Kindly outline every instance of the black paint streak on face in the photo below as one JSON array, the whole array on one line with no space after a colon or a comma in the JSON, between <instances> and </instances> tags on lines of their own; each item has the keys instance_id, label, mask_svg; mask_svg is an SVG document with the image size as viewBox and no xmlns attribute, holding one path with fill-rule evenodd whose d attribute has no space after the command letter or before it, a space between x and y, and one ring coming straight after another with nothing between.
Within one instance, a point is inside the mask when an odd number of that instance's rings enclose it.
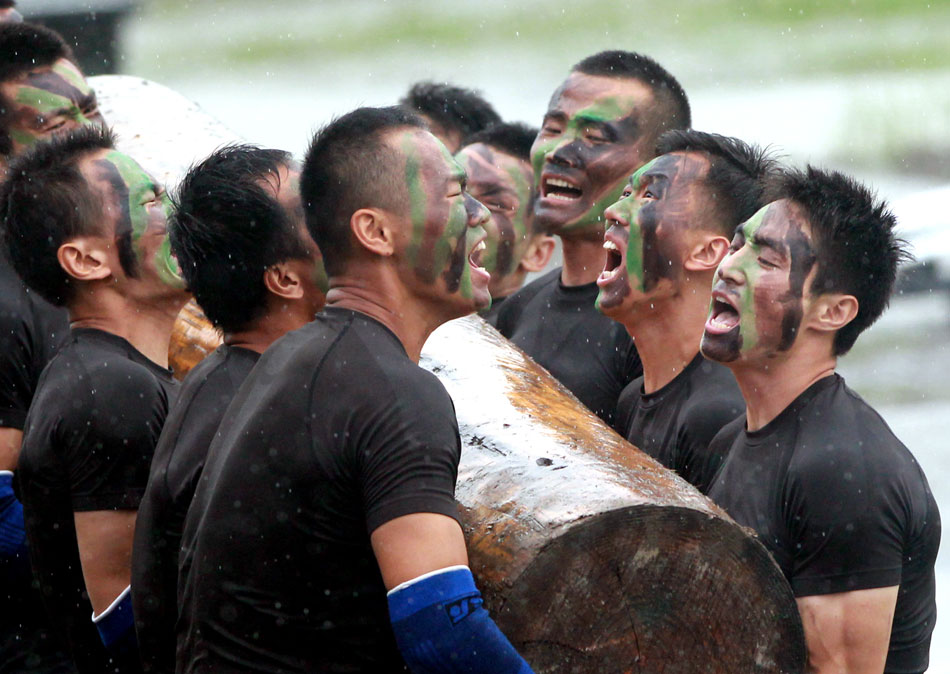
<instances>
[{"instance_id":1,"label":"black paint streak on face","mask_svg":"<svg viewBox=\"0 0 950 674\"><path fill-rule=\"evenodd\" d=\"M797 220L790 220L787 225L787 230L784 240L787 247L789 258L789 288L787 297L781 300L786 309L782 321L781 340L778 346L778 351L785 351L789 349L795 340L803 315L803 296L805 282L815 262L816 258L809 241Z\"/></svg>"},{"instance_id":2,"label":"black paint streak on face","mask_svg":"<svg viewBox=\"0 0 950 674\"><path fill-rule=\"evenodd\" d=\"M517 234L509 216L495 212L491 215L494 221L500 221L501 228L495 256L495 270L508 270L513 260L515 241ZM483 145L474 151L488 166L495 166L495 155L488 146ZM469 176L469 184L484 181L486 180L478 175L478 165L474 164L475 172Z\"/></svg>"},{"instance_id":3,"label":"black paint streak on face","mask_svg":"<svg viewBox=\"0 0 950 674\"><path fill-rule=\"evenodd\" d=\"M688 227L689 222L680 222L684 219L671 203L671 192L682 183L694 177L688 171L684 177L680 175L685 159L674 155L666 155L658 159L644 177L649 181L644 187L656 193L657 199L649 201L641 207L637 220L639 224L643 241L643 255L644 291L649 292L663 279L675 280L679 268L672 263L676 255L669 245L679 229ZM662 171L661 175L653 174L654 171ZM662 228L664 236L660 236Z\"/></svg>"},{"instance_id":4,"label":"black paint streak on face","mask_svg":"<svg viewBox=\"0 0 950 674\"><path fill-rule=\"evenodd\" d=\"M132 229L130 212L129 189L115 165L104 159L94 160L94 165L97 169L96 177L110 186L115 200L119 209L119 216L116 221L114 232L120 264L127 275L134 278L138 275L138 267L132 243Z\"/></svg>"},{"instance_id":5,"label":"black paint streak on face","mask_svg":"<svg viewBox=\"0 0 950 674\"><path fill-rule=\"evenodd\" d=\"M450 258L450 264L443 274L443 278L450 293L454 293L459 290L461 282L468 259L466 254L467 234L468 228L467 227L460 235ZM466 192L463 195L466 221L466 225L478 217L482 205Z\"/></svg>"},{"instance_id":6,"label":"black paint streak on face","mask_svg":"<svg viewBox=\"0 0 950 674\"><path fill-rule=\"evenodd\" d=\"M44 90L56 95L61 96L75 102L81 102L90 95L81 91L73 85L62 76L54 71L49 70L42 72L30 75L25 84L33 88Z\"/></svg>"}]
</instances>

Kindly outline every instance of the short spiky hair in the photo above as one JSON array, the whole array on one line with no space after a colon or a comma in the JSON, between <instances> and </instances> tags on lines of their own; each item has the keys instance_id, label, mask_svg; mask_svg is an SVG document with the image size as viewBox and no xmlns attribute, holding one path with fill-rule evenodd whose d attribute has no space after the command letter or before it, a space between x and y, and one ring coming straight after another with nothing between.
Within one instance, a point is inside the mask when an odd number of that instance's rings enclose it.
<instances>
[{"instance_id":1,"label":"short spiky hair","mask_svg":"<svg viewBox=\"0 0 950 674\"><path fill-rule=\"evenodd\" d=\"M101 150L114 150L115 140L111 131L100 125L88 125L37 143L10 163L6 180L0 188L0 211L3 215L3 235L4 245L14 268L26 284L54 305L62 306L71 299L72 290L70 278L58 263L57 251L63 243L75 237L98 231L102 214L101 198L88 185L79 168L79 163L85 156Z\"/></svg>"},{"instance_id":2,"label":"short spiky hair","mask_svg":"<svg viewBox=\"0 0 950 674\"><path fill-rule=\"evenodd\" d=\"M414 84L400 102L403 107L424 115L445 129L457 131L462 138L483 130L490 126L501 122L501 118L491 105L478 92L446 83L438 83L427 81Z\"/></svg>"},{"instance_id":3,"label":"short spiky hair","mask_svg":"<svg viewBox=\"0 0 950 674\"><path fill-rule=\"evenodd\" d=\"M461 145L462 148L475 144L482 143L523 161L530 162L530 150L539 130L522 123L499 123L469 136L464 139Z\"/></svg>"},{"instance_id":4,"label":"short spiky hair","mask_svg":"<svg viewBox=\"0 0 950 674\"><path fill-rule=\"evenodd\" d=\"M872 191L848 176L836 171L825 171L809 165L805 170L786 169L775 178L767 195L768 201L788 199L800 208L810 227L817 260L817 271L811 286L812 294L845 293L855 296L859 305L857 317L835 334L833 352L837 356L847 353L861 333L876 321L887 307L895 281L899 264L910 259L905 242L894 235L896 219L883 200L878 200Z\"/></svg>"},{"instance_id":5,"label":"short spiky hair","mask_svg":"<svg viewBox=\"0 0 950 674\"><path fill-rule=\"evenodd\" d=\"M59 34L43 26L27 23L16 23L2 22L0 28L0 83L11 81L30 71L39 67L50 66L58 60L64 58L75 62L72 51ZM12 150L12 143L7 128L10 111L8 100L0 93L0 155L9 155Z\"/></svg>"},{"instance_id":6,"label":"short spiky hair","mask_svg":"<svg viewBox=\"0 0 950 674\"><path fill-rule=\"evenodd\" d=\"M231 145L219 149L189 170L178 187L172 216L169 221L169 239L183 276L196 301L213 324L226 332L239 331L261 315L266 306L267 289L263 279L264 271L273 265L291 259L306 258L310 255L292 218L279 203L271 184L278 184L280 168L291 166L292 156L287 152L248 145Z\"/></svg>"},{"instance_id":7,"label":"short spiky hair","mask_svg":"<svg viewBox=\"0 0 950 674\"><path fill-rule=\"evenodd\" d=\"M677 80L658 63L649 57L638 53L619 50L607 50L585 58L573 67L572 71L589 75L631 79L637 80L650 87L656 100L662 107L662 129L688 129L691 125L691 113L687 95Z\"/></svg>"},{"instance_id":8,"label":"short spiky hair","mask_svg":"<svg viewBox=\"0 0 950 674\"><path fill-rule=\"evenodd\" d=\"M765 205L764 194L766 186L778 169L778 162L764 149L744 142L735 138L692 130L673 130L662 135L658 141L656 150L657 156L674 152L690 152L701 153L708 158L710 165L705 181L714 198L718 225L721 233L730 237L738 225L749 218Z\"/></svg>"},{"instance_id":9,"label":"short spiky hair","mask_svg":"<svg viewBox=\"0 0 950 674\"><path fill-rule=\"evenodd\" d=\"M307 152L301 178L301 192L309 231L321 251L327 273L332 276L341 272L353 251L349 221L353 213L360 208L374 207L397 212L402 206L404 168L398 152L385 143L384 133L401 128L425 128L425 122L413 112L394 106L382 108L359 108L334 120L317 132Z\"/></svg>"}]
</instances>

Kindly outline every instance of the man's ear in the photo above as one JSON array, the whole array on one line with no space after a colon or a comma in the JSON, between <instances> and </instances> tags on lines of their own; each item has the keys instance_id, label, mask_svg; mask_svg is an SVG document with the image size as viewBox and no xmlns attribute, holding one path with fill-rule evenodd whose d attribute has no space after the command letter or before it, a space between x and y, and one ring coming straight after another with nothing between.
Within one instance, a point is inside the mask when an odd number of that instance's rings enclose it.
<instances>
[{"instance_id":1,"label":"man's ear","mask_svg":"<svg viewBox=\"0 0 950 674\"><path fill-rule=\"evenodd\" d=\"M106 279L112 274L109 258L108 247L103 238L99 237L82 236L70 240L60 246L57 251L57 260L64 271L71 277L80 281L90 281Z\"/></svg>"},{"instance_id":2,"label":"man's ear","mask_svg":"<svg viewBox=\"0 0 950 674\"><path fill-rule=\"evenodd\" d=\"M543 270L549 262L557 245L554 237L549 235L541 235L535 236L525 252L520 263L521 267L528 272L538 272Z\"/></svg>"},{"instance_id":3,"label":"man's ear","mask_svg":"<svg viewBox=\"0 0 950 674\"><path fill-rule=\"evenodd\" d=\"M395 238L396 232L393 226L392 215L379 209L373 208L363 208L354 212L350 219L351 230L359 245L372 252L382 256L391 256L395 250Z\"/></svg>"},{"instance_id":4,"label":"man's ear","mask_svg":"<svg viewBox=\"0 0 950 674\"><path fill-rule=\"evenodd\" d=\"M694 244L684 263L684 268L689 271L699 272L715 270L728 251L730 244L729 240L722 236L717 236L710 238L704 237Z\"/></svg>"},{"instance_id":5,"label":"man's ear","mask_svg":"<svg viewBox=\"0 0 950 674\"><path fill-rule=\"evenodd\" d=\"M284 261L267 268L264 273L264 284L269 292L283 299L300 299L304 294L302 280L298 271L289 262Z\"/></svg>"},{"instance_id":6,"label":"man's ear","mask_svg":"<svg viewBox=\"0 0 950 674\"><path fill-rule=\"evenodd\" d=\"M852 321L857 315L859 308L858 300L854 296L836 293L829 293L820 296L812 300L809 311L808 326L817 330L825 332L833 332L839 330Z\"/></svg>"}]
</instances>

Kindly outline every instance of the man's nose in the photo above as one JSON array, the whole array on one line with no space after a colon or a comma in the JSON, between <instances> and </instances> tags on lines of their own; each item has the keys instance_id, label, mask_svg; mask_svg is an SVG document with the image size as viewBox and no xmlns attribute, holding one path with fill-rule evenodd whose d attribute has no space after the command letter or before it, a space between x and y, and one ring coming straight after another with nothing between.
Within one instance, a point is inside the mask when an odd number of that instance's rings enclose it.
<instances>
[{"instance_id":1,"label":"man's nose","mask_svg":"<svg viewBox=\"0 0 950 674\"><path fill-rule=\"evenodd\" d=\"M725 281L736 284L742 282L743 277L736 259L739 255L738 251L728 253L721 262L717 270L717 277Z\"/></svg>"},{"instance_id":2,"label":"man's nose","mask_svg":"<svg viewBox=\"0 0 950 674\"><path fill-rule=\"evenodd\" d=\"M578 151L578 145L577 141L573 136L565 135L549 152L546 158L552 163L556 165L564 166L572 168L578 168L582 166L582 160Z\"/></svg>"},{"instance_id":3,"label":"man's nose","mask_svg":"<svg viewBox=\"0 0 950 674\"><path fill-rule=\"evenodd\" d=\"M491 219L491 213L486 206L469 195L467 195L467 199L468 227L476 227L480 226L485 227Z\"/></svg>"}]
</instances>

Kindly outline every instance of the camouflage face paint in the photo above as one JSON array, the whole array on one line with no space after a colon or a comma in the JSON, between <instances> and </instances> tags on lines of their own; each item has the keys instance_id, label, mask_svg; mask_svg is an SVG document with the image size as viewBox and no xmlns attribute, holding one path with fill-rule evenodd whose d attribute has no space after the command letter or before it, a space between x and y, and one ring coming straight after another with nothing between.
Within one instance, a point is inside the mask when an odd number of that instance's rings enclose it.
<instances>
[{"instance_id":1,"label":"camouflage face paint","mask_svg":"<svg viewBox=\"0 0 950 674\"><path fill-rule=\"evenodd\" d=\"M488 210L465 191L465 172L449 153L442 143L426 132L412 130L401 133L398 143L406 159L405 174L410 220L412 228L407 253L408 259L417 278L429 286L441 280L449 294L460 293L463 298L487 304L487 274L484 280L484 300L481 286L483 270L478 269L478 288L473 282L473 267L469 261L476 243L486 235L482 227L489 219Z\"/></svg>"},{"instance_id":2,"label":"camouflage face paint","mask_svg":"<svg viewBox=\"0 0 950 674\"><path fill-rule=\"evenodd\" d=\"M816 260L805 221L789 203L783 200L768 205L758 212L738 229L729 253L720 265L702 344L703 353L716 360L727 362L758 357L767 359L789 349L796 339L803 315L803 298L807 278Z\"/></svg>"},{"instance_id":3,"label":"camouflage face paint","mask_svg":"<svg viewBox=\"0 0 950 674\"><path fill-rule=\"evenodd\" d=\"M608 251L604 274L597 280L602 292L598 298L598 308L612 316L628 296L634 302L649 300L663 279L675 284L680 275L687 245L685 234L690 228L703 222L704 199L701 190L709 165L707 158L691 153L671 153L654 159L636 172L631 178L620 202L607 209L605 216L612 225L605 235L605 247ZM625 244L628 235L637 245Z\"/></svg>"},{"instance_id":4,"label":"camouflage face paint","mask_svg":"<svg viewBox=\"0 0 950 674\"><path fill-rule=\"evenodd\" d=\"M17 154L40 139L61 131L72 129L84 124L101 123L102 119L94 93L74 64L61 58L50 67L40 68L29 73L26 77L0 85L5 98L12 102L8 131L13 142L13 153Z\"/></svg>"},{"instance_id":5,"label":"camouflage face paint","mask_svg":"<svg viewBox=\"0 0 950 674\"><path fill-rule=\"evenodd\" d=\"M532 161L538 197L535 203L535 214L539 225L551 233L568 234L599 229L603 222L603 211L619 198L628 177L650 157L655 131L650 120L649 107L652 103L652 93L646 85L636 80L603 77L573 73L553 97L539 134L532 148Z\"/></svg>"},{"instance_id":6,"label":"camouflage face paint","mask_svg":"<svg viewBox=\"0 0 950 674\"><path fill-rule=\"evenodd\" d=\"M166 231L166 223L170 208L170 202L164 191L133 159L119 152L109 150L104 157L93 162L95 173L98 180L107 185L104 191L111 195L117 215L114 222L114 230L119 252L120 261L127 274L134 278L143 275L155 276L164 285L179 289L184 288L184 282L180 276L177 263L172 253Z\"/></svg>"},{"instance_id":7,"label":"camouflage face paint","mask_svg":"<svg viewBox=\"0 0 950 674\"><path fill-rule=\"evenodd\" d=\"M506 278L517 271L529 243L530 222L532 199L532 176L530 168L526 162L482 143L478 143L464 148L456 157L465 169L468 179L467 188L473 197L486 206L491 214L491 219L486 228L489 233L481 260L482 264L492 275L490 287L493 296L506 285Z\"/></svg>"}]
</instances>

